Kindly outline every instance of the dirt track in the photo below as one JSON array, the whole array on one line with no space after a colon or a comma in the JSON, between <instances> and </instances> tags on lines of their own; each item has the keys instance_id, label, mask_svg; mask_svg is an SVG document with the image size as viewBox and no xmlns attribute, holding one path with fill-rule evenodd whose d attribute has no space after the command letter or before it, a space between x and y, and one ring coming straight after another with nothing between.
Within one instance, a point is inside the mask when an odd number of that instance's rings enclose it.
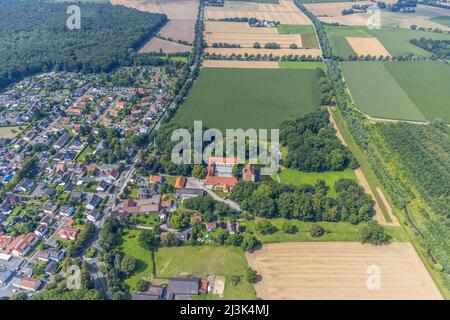
<instances>
[{"instance_id":1,"label":"dirt track","mask_svg":"<svg viewBox=\"0 0 450 320\"><path fill-rule=\"evenodd\" d=\"M287 300L335 299L354 300L385 299L389 300L398 299L442 299L442 296L410 243L397 243L386 246L363 245L359 243L344 242L326 242L306 243L285 243L264 245L262 249L246 256L248 263L263 278L255 286L258 297L264 299ZM380 289L368 289L367 283L369 278L368 267L374 270L378 266L380 273Z\"/></svg>"}]
</instances>

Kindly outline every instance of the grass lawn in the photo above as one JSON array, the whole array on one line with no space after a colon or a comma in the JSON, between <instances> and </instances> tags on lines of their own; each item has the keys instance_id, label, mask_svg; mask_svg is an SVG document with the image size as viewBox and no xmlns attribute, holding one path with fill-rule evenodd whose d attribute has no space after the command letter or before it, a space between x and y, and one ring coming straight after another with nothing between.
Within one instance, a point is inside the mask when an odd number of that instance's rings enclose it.
<instances>
[{"instance_id":1,"label":"grass lawn","mask_svg":"<svg viewBox=\"0 0 450 320\"><path fill-rule=\"evenodd\" d=\"M280 218L272 219L269 221L279 230L272 234L263 235L255 229L256 221L248 221L242 224L247 226L263 244L271 243L294 242L321 241L341 241L360 242L360 231L364 223L357 225L353 225L347 222L318 222L325 230L325 234L321 237L312 237L310 234L310 228L315 223L296 220L288 220L297 226L298 232L294 234L287 234L282 231L282 226L286 219ZM388 235L391 236L391 241L395 242L408 241L407 236L401 228L396 228L386 227L385 229Z\"/></svg>"},{"instance_id":2,"label":"grass lawn","mask_svg":"<svg viewBox=\"0 0 450 320\"><path fill-rule=\"evenodd\" d=\"M315 70L256 69L205 68L201 70L199 78L194 84L187 97L185 103L181 106L174 119L179 125L192 126L195 120L202 120L204 125L210 128L228 129L244 128L266 129L278 128L284 120L295 119L320 108L320 93Z\"/></svg>"},{"instance_id":3,"label":"grass lawn","mask_svg":"<svg viewBox=\"0 0 450 320\"><path fill-rule=\"evenodd\" d=\"M22 132L19 128L18 126L14 126L10 127L0 127L0 138L5 138L10 139L14 138L19 134Z\"/></svg>"},{"instance_id":4,"label":"grass lawn","mask_svg":"<svg viewBox=\"0 0 450 320\"><path fill-rule=\"evenodd\" d=\"M280 179L282 183L297 185L308 184L313 185L320 179L325 181L329 188L329 195L332 197L336 195L334 188L335 182L340 179L349 179L356 180L355 172L351 169L347 169L343 171L339 171L319 172L321 173L313 172L304 172L294 169L283 169L279 174Z\"/></svg>"},{"instance_id":5,"label":"grass lawn","mask_svg":"<svg viewBox=\"0 0 450 320\"><path fill-rule=\"evenodd\" d=\"M280 61L278 66L282 69L303 69L303 70L307 69L311 69L315 70L319 68L325 70L326 66L323 62L314 62L284 61Z\"/></svg>"},{"instance_id":6,"label":"grass lawn","mask_svg":"<svg viewBox=\"0 0 450 320\"><path fill-rule=\"evenodd\" d=\"M315 31L314 27L311 25L291 25L281 24L277 26L278 33L283 34L301 34L302 43L302 47L312 49L318 49L319 45Z\"/></svg>"},{"instance_id":7,"label":"grass lawn","mask_svg":"<svg viewBox=\"0 0 450 320\"><path fill-rule=\"evenodd\" d=\"M330 38L335 54L345 57L355 53L347 41L345 37L376 37L388 51L392 55L401 55L410 54L410 53L425 57L431 56L431 53L410 43L410 39L418 39L422 37L436 39L450 39L450 35L425 31L413 30L401 28L396 28L386 27L379 29L369 29L365 27L355 26L326 26L327 33Z\"/></svg>"},{"instance_id":8,"label":"grass lawn","mask_svg":"<svg viewBox=\"0 0 450 320\"><path fill-rule=\"evenodd\" d=\"M93 154L94 150L90 145L87 145L78 155L75 160L78 163L84 163L85 157L85 156L89 154Z\"/></svg>"},{"instance_id":9,"label":"grass lawn","mask_svg":"<svg viewBox=\"0 0 450 320\"><path fill-rule=\"evenodd\" d=\"M211 246L195 247L186 246L175 248L160 248L156 254L157 278L167 278L181 276L199 276L204 277L210 274L226 277L224 299L230 300L245 299L254 299L256 298L253 286L246 281L245 276L245 272L247 265L242 249L235 247L215 247ZM231 284L231 279L233 275L238 275L242 278L240 282L235 288ZM209 295L201 298L210 299L220 297Z\"/></svg>"},{"instance_id":10,"label":"grass lawn","mask_svg":"<svg viewBox=\"0 0 450 320\"><path fill-rule=\"evenodd\" d=\"M121 238L120 250L137 260L137 266L135 272L133 276L125 280L125 283L130 286L131 292L135 290L138 281L143 278L151 277L152 273L151 260L151 256L149 251L141 247L138 242L140 230L127 230Z\"/></svg>"},{"instance_id":11,"label":"grass lawn","mask_svg":"<svg viewBox=\"0 0 450 320\"><path fill-rule=\"evenodd\" d=\"M448 102L450 98L450 92L445 88L450 80L450 67L441 62L435 61L415 61L413 62L343 62L342 66L345 78L352 96L358 108L370 116L375 117L392 119L421 121L439 118L450 123L450 114L448 110Z\"/></svg>"}]
</instances>

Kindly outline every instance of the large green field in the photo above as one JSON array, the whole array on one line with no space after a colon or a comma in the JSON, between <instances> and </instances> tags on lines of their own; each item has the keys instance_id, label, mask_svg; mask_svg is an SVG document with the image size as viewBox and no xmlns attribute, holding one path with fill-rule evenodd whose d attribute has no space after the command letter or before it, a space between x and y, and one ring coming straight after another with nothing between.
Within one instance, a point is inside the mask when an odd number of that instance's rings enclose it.
<instances>
[{"instance_id":1,"label":"large green field","mask_svg":"<svg viewBox=\"0 0 450 320\"><path fill-rule=\"evenodd\" d=\"M398 55L413 54L425 57L431 56L431 53L410 43L410 39L418 39L422 37L440 40L443 39L450 39L450 35L431 32L398 28L384 27L380 29L369 29L365 27L355 26L326 26L327 33L330 38L335 54L345 57L355 53L347 41L345 37L376 37L388 51L392 55Z\"/></svg>"},{"instance_id":2,"label":"large green field","mask_svg":"<svg viewBox=\"0 0 450 320\"><path fill-rule=\"evenodd\" d=\"M326 66L324 62L312 62L292 61L280 61L278 66L282 69L311 69L315 70L319 68L325 70Z\"/></svg>"},{"instance_id":3,"label":"large green field","mask_svg":"<svg viewBox=\"0 0 450 320\"><path fill-rule=\"evenodd\" d=\"M163 248L159 249L156 255L157 278L167 278L181 276L198 276L205 277L211 274L218 276L225 276L226 278L224 295L223 299L231 300L244 299L254 299L256 298L254 289L252 285L246 281L245 276L247 265L242 249L235 247L215 247L209 246L197 247L185 246L187 247L169 248ZM238 275L241 279L240 283L236 286L232 286L231 279L233 275ZM207 298L220 298L217 296L208 296Z\"/></svg>"},{"instance_id":4,"label":"large green field","mask_svg":"<svg viewBox=\"0 0 450 320\"><path fill-rule=\"evenodd\" d=\"M315 70L260 69L243 69L207 68L201 70L200 76L189 93L184 104L180 108L173 120L180 125L187 126L192 126L195 120L202 120L204 125L210 128L227 129L246 128L278 128L284 120L294 119L316 110L320 107L320 91Z\"/></svg>"},{"instance_id":5,"label":"large green field","mask_svg":"<svg viewBox=\"0 0 450 320\"><path fill-rule=\"evenodd\" d=\"M343 171L314 172L304 172L294 169L283 169L278 175L282 183L297 185L307 184L314 185L319 180L324 180L329 188L329 195L334 196L335 194L334 185L337 180L342 179L349 179L356 180L355 172L351 169L347 169Z\"/></svg>"},{"instance_id":6,"label":"large green field","mask_svg":"<svg viewBox=\"0 0 450 320\"><path fill-rule=\"evenodd\" d=\"M369 116L382 118L419 121L441 119L450 123L450 108L448 103L450 95L447 85L450 81L450 66L438 61L412 61L408 62L342 62L344 76L357 107Z\"/></svg>"}]
</instances>

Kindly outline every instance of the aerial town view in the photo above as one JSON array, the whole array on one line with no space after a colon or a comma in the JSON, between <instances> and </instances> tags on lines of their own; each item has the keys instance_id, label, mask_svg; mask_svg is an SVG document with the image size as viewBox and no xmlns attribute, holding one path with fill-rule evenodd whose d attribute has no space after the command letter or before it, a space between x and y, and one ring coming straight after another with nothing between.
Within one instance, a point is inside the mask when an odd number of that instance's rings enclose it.
<instances>
[{"instance_id":1,"label":"aerial town view","mask_svg":"<svg viewBox=\"0 0 450 320\"><path fill-rule=\"evenodd\" d=\"M435 0L0 0L0 300L188 300L192 303L247 300L371 300L450 300L450 0ZM269 310L255 308L253 315Z\"/></svg>"}]
</instances>

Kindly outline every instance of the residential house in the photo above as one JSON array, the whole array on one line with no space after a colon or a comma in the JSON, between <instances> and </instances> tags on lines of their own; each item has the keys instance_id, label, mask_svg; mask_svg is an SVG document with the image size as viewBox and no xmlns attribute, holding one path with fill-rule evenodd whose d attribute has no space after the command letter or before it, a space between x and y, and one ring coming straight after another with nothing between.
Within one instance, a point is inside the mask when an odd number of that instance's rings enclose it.
<instances>
[{"instance_id":1,"label":"residential house","mask_svg":"<svg viewBox=\"0 0 450 320\"><path fill-rule=\"evenodd\" d=\"M25 178L25 179L22 180L16 188L17 191L20 192L27 192L31 190L34 187L35 183L30 179Z\"/></svg>"},{"instance_id":2,"label":"residential house","mask_svg":"<svg viewBox=\"0 0 450 320\"><path fill-rule=\"evenodd\" d=\"M59 263L60 262L64 259L65 253L65 251L62 251L54 249L48 249L46 250L40 251L37 255L37 259L41 261L54 261Z\"/></svg>"},{"instance_id":3,"label":"residential house","mask_svg":"<svg viewBox=\"0 0 450 320\"><path fill-rule=\"evenodd\" d=\"M53 147L55 150L59 150L61 149L67 144L71 137L68 133L64 133L63 135L59 137L55 143L54 142Z\"/></svg>"},{"instance_id":4,"label":"residential house","mask_svg":"<svg viewBox=\"0 0 450 320\"><path fill-rule=\"evenodd\" d=\"M55 218L54 216L50 214L45 214L40 221L40 224L43 225L48 226L46 227L53 225L54 221L55 223Z\"/></svg>"},{"instance_id":5,"label":"residential house","mask_svg":"<svg viewBox=\"0 0 450 320\"><path fill-rule=\"evenodd\" d=\"M44 224L40 224L33 233L39 237L43 238L47 233L48 231L48 227Z\"/></svg>"},{"instance_id":6,"label":"residential house","mask_svg":"<svg viewBox=\"0 0 450 320\"><path fill-rule=\"evenodd\" d=\"M163 178L161 177L163 176L156 175L153 175L149 176L149 183L154 184L158 183L162 183Z\"/></svg>"},{"instance_id":7,"label":"residential house","mask_svg":"<svg viewBox=\"0 0 450 320\"><path fill-rule=\"evenodd\" d=\"M103 180L101 180L96 189L97 192L106 192L108 189L110 185L107 181Z\"/></svg>"},{"instance_id":8,"label":"residential house","mask_svg":"<svg viewBox=\"0 0 450 320\"><path fill-rule=\"evenodd\" d=\"M206 222L206 227L207 231L211 232L212 231L216 229L217 227L217 223L215 222L208 222L207 224Z\"/></svg>"},{"instance_id":9,"label":"residential house","mask_svg":"<svg viewBox=\"0 0 450 320\"><path fill-rule=\"evenodd\" d=\"M72 216L75 212L75 211L74 207L68 205L64 205L59 208L59 213L60 215L68 217Z\"/></svg>"},{"instance_id":10,"label":"residential house","mask_svg":"<svg viewBox=\"0 0 450 320\"><path fill-rule=\"evenodd\" d=\"M54 261L51 261L45 266L44 271L47 275L51 275L55 273L55 272L58 268L58 264Z\"/></svg>"},{"instance_id":11,"label":"residential house","mask_svg":"<svg viewBox=\"0 0 450 320\"><path fill-rule=\"evenodd\" d=\"M237 183L237 179L233 175L233 167L238 164L238 159L233 157L210 157L208 161L207 174L204 184L207 186L214 188L214 187L218 186L222 187L224 192L229 192L233 186Z\"/></svg>"},{"instance_id":12,"label":"residential house","mask_svg":"<svg viewBox=\"0 0 450 320\"><path fill-rule=\"evenodd\" d=\"M186 178L182 176L178 176L175 181L175 189L180 189L184 188L184 187L186 183Z\"/></svg>"},{"instance_id":13,"label":"residential house","mask_svg":"<svg viewBox=\"0 0 450 320\"><path fill-rule=\"evenodd\" d=\"M102 202L103 200L103 198L95 194L94 193L86 205L86 209L89 210L94 210L98 208Z\"/></svg>"},{"instance_id":14,"label":"residential house","mask_svg":"<svg viewBox=\"0 0 450 320\"><path fill-rule=\"evenodd\" d=\"M57 211L57 206L52 203L51 201L47 201L44 206L43 208L43 212L46 214L51 215L55 214Z\"/></svg>"},{"instance_id":15,"label":"residential house","mask_svg":"<svg viewBox=\"0 0 450 320\"><path fill-rule=\"evenodd\" d=\"M13 284L14 287L28 291L35 292L39 290L42 285L42 282L39 280L34 278L28 277L24 277L18 282Z\"/></svg>"},{"instance_id":16,"label":"residential house","mask_svg":"<svg viewBox=\"0 0 450 320\"><path fill-rule=\"evenodd\" d=\"M102 213L98 210L92 210L87 213L87 219L92 222L95 222L100 220L102 216Z\"/></svg>"},{"instance_id":17,"label":"residential house","mask_svg":"<svg viewBox=\"0 0 450 320\"><path fill-rule=\"evenodd\" d=\"M40 239L33 233L28 233L28 234L24 236L22 240L21 239L13 249L11 253L16 256L25 256L38 241Z\"/></svg>"},{"instance_id":18,"label":"residential house","mask_svg":"<svg viewBox=\"0 0 450 320\"><path fill-rule=\"evenodd\" d=\"M68 240L72 240L70 241L76 240L77 236L79 232L79 229L75 229L70 227L63 227L59 229L57 233L59 237Z\"/></svg>"}]
</instances>

